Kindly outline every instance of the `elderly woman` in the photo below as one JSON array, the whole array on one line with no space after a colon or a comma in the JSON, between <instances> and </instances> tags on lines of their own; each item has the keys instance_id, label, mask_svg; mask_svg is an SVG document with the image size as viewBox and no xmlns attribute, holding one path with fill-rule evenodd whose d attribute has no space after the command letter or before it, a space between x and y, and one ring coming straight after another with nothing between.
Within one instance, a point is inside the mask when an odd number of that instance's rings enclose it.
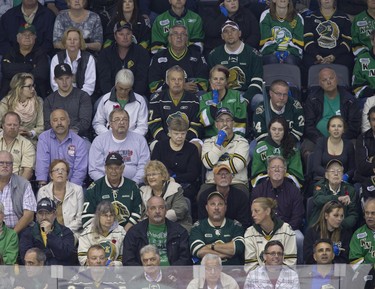
<instances>
[{"instance_id":1,"label":"elderly woman","mask_svg":"<svg viewBox=\"0 0 375 289\"><path fill-rule=\"evenodd\" d=\"M260 50L263 55L263 64L280 63L286 63L298 65L301 64L304 42L304 22L302 16L297 13L291 0L274 0L270 2L270 8L262 13L260 20L260 29L261 33Z\"/></svg>"},{"instance_id":2,"label":"elderly woman","mask_svg":"<svg viewBox=\"0 0 375 289\"><path fill-rule=\"evenodd\" d=\"M92 223L85 227L79 238L78 253L78 258L81 265L85 265L87 260L87 252L90 247L95 244L100 244L105 249L107 261L107 265L118 266L122 266L122 253L123 241L126 233L123 227L119 225L116 219L116 213L113 204L108 201L103 201L98 204Z\"/></svg>"},{"instance_id":3,"label":"elderly woman","mask_svg":"<svg viewBox=\"0 0 375 289\"><path fill-rule=\"evenodd\" d=\"M163 198L166 202L166 216L169 220L178 222L180 224L190 231L192 225L192 221L187 202L183 195L183 189L179 184L171 180L167 168L160 161L154 160L148 163L145 167L145 185L140 188L141 195L145 209L147 201L153 196L158 196ZM143 211L142 216L145 217L145 210L144 208Z\"/></svg>"},{"instance_id":4,"label":"elderly woman","mask_svg":"<svg viewBox=\"0 0 375 289\"><path fill-rule=\"evenodd\" d=\"M0 265L12 265L16 263L18 255L19 250L17 233L13 230L7 227L4 222L5 212L3 203L0 202L0 255L3 261Z\"/></svg>"},{"instance_id":5,"label":"elderly woman","mask_svg":"<svg viewBox=\"0 0 375 289\"><path fill-rule=\"evenodd\" d=\"M82 215L84 199L82 187L68 181L68 177L70 169L68 163L64 160L60 159L56 159L51 162L49 169L50 182L46 185L40 188L37 194L37 200L47 197L56 203L56 218L59 224L66 226L74 233L75 239L77 241L82 228Z\"/></svg>"},{"instance_id":6,"label":"elderly woman","mask_svg":"<svg viewBox=\"0 0 375 289\"><path fill-rule=\"evenodd\" d=\"M244 236L245 242L245 269L247 272L259 266L264 265L264 260L260 256L269 240L278 240L284 245L284 264L289 265L295 265L297 258L297 251L296 238L295 234L291 228L290 225L284 222L275 214L277 203L277 201L271 198L260 197L252 201L251 210L254 225L247 229Z\"/></svg>"},{"instance_id":7,"label":"elderly woman","mask_svg":"<svg viewBox=\"0 0 375 289\"><path fill-rule=\"evenodd\" d=\"M6 97L1 100L0 105L0 118L2 118L5 113L9 111L13 111L19 115L21 119L19 134L31 140L35 145L38 137L44 130L43 105L43 100L39 97L37 95L35 88L34 78L32 74L28 73L17 73L12 79L10 85L11 89Z\"/></svg>"},{"instance_id":8,"label":"elderly woman","mask_svg":"<svg viewBox=\"0 0 375 289\"><path fill-rule=\"evenodd\" d=\"M97 135L103 134L109 130L109 116L114 108L121 108L127 111L129 115L129 130L144 136L148 129L148 111L147 104L143 96L138 94L133 91L134 77L133 72L128 69L122 69L116 73L115 85L111 91L100 98L96 113L92 123L94 129Z\"/></svg>"},{"instance_id":9,"label":"elderly woman","mask_svg":"<svg viewBox=\"0 0 375 289\"><path fill-rule=\"evenodd\" d=\"M65 48L62 43L62 37L67 28L74 27L81 30L86 44L86 48L91 51L100 51L102 46L103 38L103 30L99 16L99 15L89 10L85 9L87 2L86 0L67 0L67 2L69 9L61 11L57 16L55 20L54 28L53 33L53 38L54 48L63 50Z\"/></svg>"},{"instance_id":10,"label":"elderly woman","mask_svg":"<svg viewBox=\"0 0 375 289\"><path fill-rule=\"evenodd\" d=\"M164 164L168 171L170 176L174 178L174 180L182 186L184 190L184 196L190 199L192 206L195 202L196 194L199 191L196 183L201 171L201 166L200 155L198 151L197 146L187 141L186 138L189 127L188 123L183 116L176 116L167 118L168 128L168 133L169 139L156 142L153 151L152 149L151 159L160 161Z\"/></svg>"},{"instance_id":11,"label":"elderly woman","mask_svg":"<svg viewBox=\"0 0 375 289\"><path fill-rule=\"evenodd\" d=\"M62 44L65 50L59 52L51 59L50 81L53 92L57 90L58 86L55 80L54 69L57 64L66 63L70 65L73 75L73 86L78 88L86 92L90 95L94 93L96 78L96 70L95 59L90 53L86 51L86 44L81 30L70 26L64 33L62 40Z\"/></svg>"}]
</instances>

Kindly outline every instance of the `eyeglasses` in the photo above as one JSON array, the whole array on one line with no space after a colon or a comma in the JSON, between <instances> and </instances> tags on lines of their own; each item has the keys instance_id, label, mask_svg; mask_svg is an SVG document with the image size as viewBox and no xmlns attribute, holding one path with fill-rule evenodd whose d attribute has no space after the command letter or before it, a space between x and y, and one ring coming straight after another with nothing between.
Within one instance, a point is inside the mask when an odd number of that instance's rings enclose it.
<instances>
[{"instance_id":1,"label":"eyeglasses","mask_svg":"<svg viewBox=\"0 0 375 289\"><path fill-rule=\"evenodd\" d=\"M111 121L114 123L118 123L122 122L127 123L129 122L129 119L127 118L116 118Z\"/></svg>"},{"instance_id":2,"label":"eyeglasses","mask_svg":"<svg viewBox=\"0 0 375 289\"><path fill-rule=\"evenodd\" d=\"M68 171L64 168L55 168L57 169L53 169L52 172L55 173L53 172L64 173Z\"/></svg>"},{"instance_id":3,"label":"eyeglasses","mask_svg":"<svg viewBox=\"0 0 375 289\"><path fill-rule=\"evenodd\" d=\"M272 90L271 91L278 97L288 97L288 93L284 93L276 92Z\"/></svg>"},{"instance_id":4,"label":"eyeglasses","mask_svg":"<svg viewBox=\"0 0 375 289\"><path fill-rule=\"evenodd\" d=\"M21 87L23 88L28 88L30 90L35 89L36 85L35 84L31 84L29 85L25 86L27 85L23 86Z\"/></svg>"},{"instance_id":5,"label":"eyeglasses","mask_svg":"<svg viewBox=\"0 0 375 289\"><path fill-rule=\"evenodd\" d=\"M285 170L285 167L283 166L273 166L269 168L271 171L278 171Z\"/></svg>"},{"instance_id":6,"label":"eyeglasses","mask_svg":"<svg viewBox=\"0 0 375 289\"><path fill-rule=\"evenodd\" d=\"M7 166L8 167L13 165L13 162L0 161L0 166Z\"/></svg>"},{"instance_id":7,"label":"eyeglasses","mask_svg":"<svg viewBox=\"0 0 375 289\"><path fill-rule=\"evenodd\" d=\"M282 252L268 252L270 253L267 252L263 253L271 256L274 257L278 256L276 257L280 257L284 256L284 253Z\"/></svg>"}]
</instances>

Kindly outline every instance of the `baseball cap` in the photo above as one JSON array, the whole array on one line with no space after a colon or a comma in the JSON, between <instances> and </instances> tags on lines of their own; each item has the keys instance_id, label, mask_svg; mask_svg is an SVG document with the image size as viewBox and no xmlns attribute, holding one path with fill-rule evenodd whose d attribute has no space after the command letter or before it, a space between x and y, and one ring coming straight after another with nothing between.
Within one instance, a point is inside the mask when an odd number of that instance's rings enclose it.
<instances>
[{"instance_id":1,"label":"baseball cap","mask_svg":"<svg viewBox=\"0 0 375 289\"><path fill-rule=\"evenodd\" d=\"M115 152L111 152L113 153L109 153L106 159L105 164L106 165L122 165L124 163L123 160L122 156L119 153Z\"/></svg>"},{"instance_id":2,"label":"baseball cap","mask_svg":"<svg viewBox=\"0 0 375 289\"><path fill-rule=\"evenodd\" d=\"M332 165L337 163L338 164L342 167L343 167L343 165L341 161L337 159L333 159L331 160L327 163L326 168L327 169Z\"/></svg>"},{"instance_id":3,"label":"baseball cap","mask_svg":"<svg viewBox=\"0 0 375 289\"><path fill-rule=\"evenodd\" d=\"M54 71L55 78L58 78L64 75L73 75L71 68L69 64L63 63L64 64L59 64L55 66Z\"/></svg>"},{"instance_id":4,"label":"baseball cap","mask_svg":"<svg viewBox=\"0 0 375 289\"><path fill-rule=\"evenodd\" d=\"M128 22L122 20L122 21L117 22L114 27L113 33L115 33L122 30L123 29L129 29L127 30L133 31L132 26L132 24Z\"/></svg>"},{"instance_id":5,"label":"baseball cap","mask_svg":"<svg viewBox=\"0 0 375 289\"><path fill-rule=\"evenodd\" d=\"M21 25L18 30L18 33L22 33L26 31L29 31L33 33L34 34L36 34L36 30L34 25L27 23L25 23Z\"/></svg>"},{"instance_id":6,"label":"baseball cap","mask_svg":"<svg viewBox=\"0 0 375 289\"><path fill-rule=\"evenodd\" d=\"M237 23L231 20L227 20L222 26L222 27L221 31L223 32L225 28L230 27L231 27L237 30L241 30L240 29Z\"/></svg>"},{"instance_id":7,"label":"baseball cap","mask_svg":"<svg viewBox=\"0 0 375 289\"><path fill-rule=\"evenodd\" d=\"M44 210L50 212L52 212L56 210L56 205L54 201L46 197L44 198L42 198L37 204L37 212Z\"/></svg>"},{"instance_id":8,"label":"baseball cap","mask_svg":"<svg viewBox=\"0 0 375 289\"><path fill-rule=\"evenodd\" d=\"M230 115L233 119L233 115L232 113L228 108L224 107L221 108L217 111L215 119L219 118L221 115L225 114Z\"/></svg>"},{"instance_id":9,"label":"baseball cap","mask_svg":"<svg viewBox=\"0 0 375 289\"><path fill-rule=\"evenodd\" d=\"M219 192L217 191L213 191L215 192L212 192L208 195L207 200L207 201L214 197L214 196L218 196L224 200L225 202L225 199L223 195Z\"/></svg>"},{"instance_id":10,"label":"baseball cap","mask_svg":"<svg viewBox=\"0 0 375 289\"><path fill-rule=\"evenodd\" d=\"M229 171L231 174L231 170L229 166L225 164L220 164L216 166L213 169L213 173L216 174L220 172L220 170L225 169Z\"/></svg>"}]
</instances>

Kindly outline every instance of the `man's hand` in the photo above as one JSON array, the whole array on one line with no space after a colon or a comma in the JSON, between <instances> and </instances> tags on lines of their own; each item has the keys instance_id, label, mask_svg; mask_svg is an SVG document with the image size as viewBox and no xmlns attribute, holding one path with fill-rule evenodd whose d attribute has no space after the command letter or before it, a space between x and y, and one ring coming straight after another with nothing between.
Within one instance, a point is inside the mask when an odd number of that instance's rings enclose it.
<instances>
[{"instance_id":1,"label":"man's hand","mask_svg":"<svg viewBox=\"0 0 375 289\"><path fill-rule=\"evenodd\" d=\"M192 82L186 82L184 85L184 90L188 91L192 93L196 93L198 91L198 87L196 83Z\"/></svg>"},{"instance_id":2,"label":"man's hand","mask_svg":"<svg viewBox=\"0 0 375 289\"><path fill-rule=\"evenodd\" d=\"M51 232L52 230L52 223L48 222L50 221L44 220L40 223L40 227L43 229L41 230L47 234Z\"/></svg>"}]
</instances>

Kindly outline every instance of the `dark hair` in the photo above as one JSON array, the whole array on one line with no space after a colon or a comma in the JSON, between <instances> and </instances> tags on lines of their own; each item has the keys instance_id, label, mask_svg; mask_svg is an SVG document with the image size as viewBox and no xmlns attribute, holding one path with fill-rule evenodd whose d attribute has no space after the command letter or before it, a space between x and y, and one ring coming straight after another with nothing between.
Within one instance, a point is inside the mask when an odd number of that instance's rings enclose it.
<instances>
[{"instance_id":1,"label":"dark hair","mask_svg":"<svg viewBox=\"0 0 375 289\"><path fill-rule=\"evenodd\" d=\"M265 246L264 251L265 252L267 251L269 247L274 246L279 246L282 250L284 253L284 247L282 243L278 240L272 240L268 242L267 242Z\"/></svg>"},{"instance_id":2,"label":"dark hair","mask_svg":"<svg viewBox=\"0 0 375 289\"><path fill-rule=\"evenodd\" d=\"M375 113L375 106L372 106L368 112L367 115L368 121L370 121L370 115L373 113Z\"/></svg>"},{"instance_id":3,"label":"dark hair","mask_svg":"<svg viewBox=\"0 0 375 289\"><path fill-rule=\"evenodd\" d=\"M325 238L321 238L319 239L318 239L314 242L313 247L313 252L315 253L317 245L319 245L321 243L326 243L330 245L333 250L333 243L331 239Z\"/></svg>"},{"instance_id":4,"label":"dark hair","mask_svg":"<svg viewBox=\"0 0 375 289\"><path fill-rule=\"evenodd\" d=\"M124 20L126 21L124 16L123 13L123 5L124 1L122 0L118 0L114 10L113 16L112 18L114 23L116 23ZM138 13L138 7L137 0L133 0L134 7L133 12L131 18L129 22L130 23L131 23L133 27L135 23L136 24Z\"/></svg>"},{"instance_id":5,"label":"dark hair","mask_svg":"<svg viewBox=\"0 0 375 289\"><path fill-rule=\"evenodd\" d=\"M335 209L342 209L344 212L344 206L338 201L334 200L326 203L321 210L319 217L315 224L314 223L312 227L319 232L320 230L320 238L325 239L331 239L333 243L334 242L339 242L341 239L341 227L334 229L333 232L329 232L328 229L327 222L325 218L325 215L330 213Z\"/></svg>"},{"instance_id":6,"label":"dark hair","mask_svg":"<svg viewBox=\"0 0 375 289\"><path fill-rule=\"evenodd\" d=\"M280 146L282 150L282 155L286 160L295 154L294 145L295 147L295 142L294 138L290 133L288 124L284 117L280 116L275 116L277 117L272 118L268 126L268 131L271 138L270 131L271 125L274 123L280 123L284 129L284 133Z\"/></svg>"}]
</instances>

